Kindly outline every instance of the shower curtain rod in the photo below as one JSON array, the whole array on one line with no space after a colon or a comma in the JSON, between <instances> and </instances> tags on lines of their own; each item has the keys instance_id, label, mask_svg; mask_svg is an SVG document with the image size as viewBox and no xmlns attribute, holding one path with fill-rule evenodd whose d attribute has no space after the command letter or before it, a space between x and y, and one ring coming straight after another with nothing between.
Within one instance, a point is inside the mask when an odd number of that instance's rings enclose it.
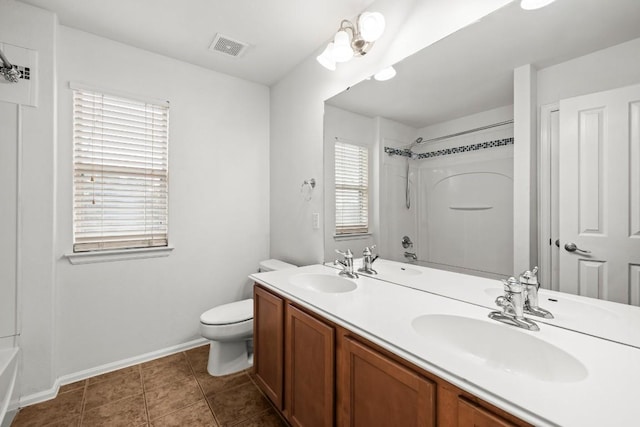
<instances>
[{"instance_id":1,"label":"shower curtain rod","mask_svg":"<svg viewBox=\"0 0 640 427\"><path fill-rule=\"evenodd\" d=\"M513 119L505 121L496 123L488 125L467 130L451 134L433 138L421 141L419 145L421 145L430 142L434 142L471 133L492 128L501 126L514 123Z\"/></svg>"}]
</instances>

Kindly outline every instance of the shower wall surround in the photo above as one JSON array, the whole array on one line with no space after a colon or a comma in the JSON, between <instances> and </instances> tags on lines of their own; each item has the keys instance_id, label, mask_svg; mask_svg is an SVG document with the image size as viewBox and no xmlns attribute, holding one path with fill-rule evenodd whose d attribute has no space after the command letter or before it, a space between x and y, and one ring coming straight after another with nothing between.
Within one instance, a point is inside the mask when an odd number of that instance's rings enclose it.
<instances>
[{"instance_id":1,"label":"shower wall surround","mask_svg":"<svg viewBox=\"0 0 640 427\"><path fill-rule=\"evenodd\" d=\"M513 124L429 143L418 144L412 148L413 158L407 148L409 142L419 136L428 139L510 119L512 115L512 106L508 106L416 130L412 139L399 140L381 130L383 148L380 201L382 223L380 235L387 237L381 240L380 251L386 257L399 261L411 261L405 257L405 252L416 253L418 264L488 277L500 277L511 274L512 265L513 211ZM407 234L415 244L410 248L403 248L399 240ZM409 174L409 188L410 208L405 204L407 169Z\"/></svg>"}]
</instances>

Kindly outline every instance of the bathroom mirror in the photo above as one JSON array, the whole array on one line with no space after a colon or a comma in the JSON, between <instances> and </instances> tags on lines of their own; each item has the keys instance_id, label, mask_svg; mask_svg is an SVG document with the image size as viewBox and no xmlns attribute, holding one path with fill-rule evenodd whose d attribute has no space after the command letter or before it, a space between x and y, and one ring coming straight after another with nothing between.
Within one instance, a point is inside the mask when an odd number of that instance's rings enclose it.
<instances>
[{"instance_id":1,"label":"bathroom mirror","mask_svg":"<svg viewBox=\"0 0 640 427\"><path fill-rule=\"evenodd\" d=\"M538 153L538 175L544 177L559 173L545 150L556 130L558 105L566 99L640 83L640 1L558 0L546 8L534 11L523 11L515 1L471 25L395 64L396 77L387 81L365 80L326 101L324 134L325 194L325 259L332 262L336 257L334 249L350 248L358 258L366 246L376 244L378 254L383 258L492 278L502 278L513 275L513 194L529 192L529 188L513 188L513 153L514 69L531 63L537 71L538 143L545 159ZM356 236L335 236L334 150L336 142L366 146L369 150L369 234ZM539 256L548 260L541 273L543 287L561 291L558 260L564 249L554 245L561 202L545 180L541 195L549 200L540 204L540 242L555 233L550 245L540 245ZM629 270L629 286L611 300L640 306L640 266ZM597 259L586 257L579 274L603 275ZM592 296L603 290L581 290L581 295ZM493 308L493 298L487 298L487 307ZM402 244L405 235L411 242ZM596 153L595 168L600 164Z\"/></svg>"}]
</instances>

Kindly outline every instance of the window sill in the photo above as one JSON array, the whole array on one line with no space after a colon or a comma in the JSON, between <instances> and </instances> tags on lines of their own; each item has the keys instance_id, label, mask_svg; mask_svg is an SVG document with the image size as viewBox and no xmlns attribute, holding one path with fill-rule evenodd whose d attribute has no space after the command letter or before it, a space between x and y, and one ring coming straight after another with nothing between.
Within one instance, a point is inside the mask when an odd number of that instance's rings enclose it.
<instances>
[{"instance_id":1,"label":"window sill","mask_svg":"<svg viewBox=\"0 0 640 427\"><path fill-rule=\"evenodd\" d=\"M126 249L69 253L64 255L69 261L73 265L107 262L111 262L125 260L161 257L167 257L175 247L155 247L151 248Z\"/></svg>"},{"instance_id":2,"label":"window sill","mask_svg":"<svg viewBox=\"0 0 640 427\"><path fill-rule=\"evenodd\" d=\"M344 234L338 235L336 234L335 233L333 237L335 241L362 240L367 239L371 237L373 233L359 233L357 234Z\"/></svg>"}]
</instances>

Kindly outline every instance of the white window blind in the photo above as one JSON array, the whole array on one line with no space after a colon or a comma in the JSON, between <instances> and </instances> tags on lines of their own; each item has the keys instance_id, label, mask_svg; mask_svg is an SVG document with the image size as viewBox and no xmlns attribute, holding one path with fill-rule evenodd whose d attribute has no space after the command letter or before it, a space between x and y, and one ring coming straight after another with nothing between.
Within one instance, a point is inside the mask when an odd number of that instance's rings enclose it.
<instances>
[{"instance_id":1,"label":"white window blind","mask_svg":"<svg viewBox=\"0 0 640 427\"><path fill-rule=\"evenodd\" d=\"M160 105L108 95L85 89L75 89L73 93L74 105L73 109L74 169L74 252L94 251L98 250L168 246L168 104Z\"/></svg>"},{"instance_id":2,"label":"white window blind","mask_svg":"<svg viewBox=\"0 0 640 427\"><path fill-rule=\"evenodd\" d=\"M336 235L368 233L368 148L357 145L336 141L335 146L335 181Z\"/></svg>"}]
</instances>

